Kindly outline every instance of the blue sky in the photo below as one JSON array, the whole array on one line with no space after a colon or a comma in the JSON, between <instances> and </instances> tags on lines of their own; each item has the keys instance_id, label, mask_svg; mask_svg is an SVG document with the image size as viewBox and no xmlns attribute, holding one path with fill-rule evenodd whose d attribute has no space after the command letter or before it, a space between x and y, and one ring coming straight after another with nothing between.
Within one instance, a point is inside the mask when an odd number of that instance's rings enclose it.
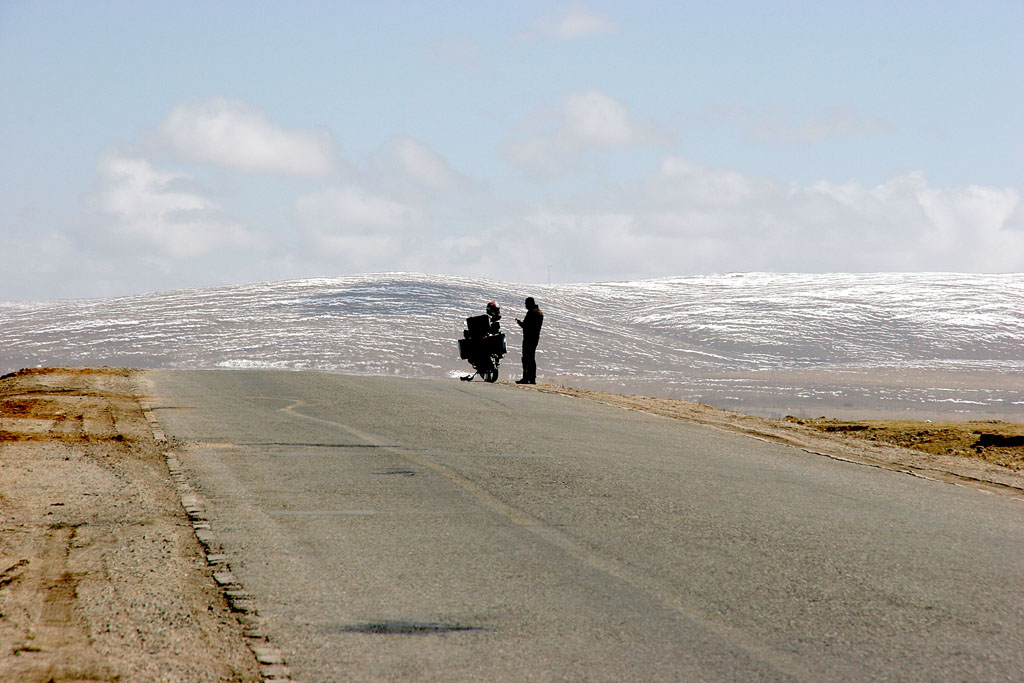
<instances>
[{"instance_id":1,"label":"blue sky","mask_svg":"<svg viewBox=\"0 0 1024 683\"><path fill-rule=\"evenodd\" d=\"M1024 87L1024 2L813 2L628 3L579 2L471 3L1 2L0 8L0 232L9 259L0 274L0 300L113 295L224 283L394 270L477 275L527 282L556 281L597 281L734 271L1019 271L1024 268Z\"/></svg>"}]
</instances>

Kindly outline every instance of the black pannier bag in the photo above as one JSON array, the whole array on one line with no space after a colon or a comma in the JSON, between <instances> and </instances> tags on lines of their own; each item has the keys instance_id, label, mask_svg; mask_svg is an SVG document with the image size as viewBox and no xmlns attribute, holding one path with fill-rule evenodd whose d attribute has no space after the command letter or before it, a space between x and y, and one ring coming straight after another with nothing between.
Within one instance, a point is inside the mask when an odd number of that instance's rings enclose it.
<instances>
[{"instance_id":1,"label":"black pannier bag","mask_svg":"<svg viewBox=\"0 0 1024 683\"><path fill-rule=\"evenodd\" d=\"M503 355L507 353L507 347L504 333L500 333L495 335L494 335L487 338L486 342L488 346L488 353L493 354Z\"/></svg>"},{"instance_id":2,"label":"black pannier bag","mask_svg":"<svg viewBox=\"0 0 1024 683\"><path fill-rule=\"evenodd\" d=\"M458 340L459 346L460 359L467 360L471 358L475 355L474 351L478 343L476 339L463 338L465 339Z\"/></svg>"},{"instance_id":3,"label":"black pannier bag","mask_svg":"<svg viewBox=\"0 0 1024 683\"><path fill-rule=\"evenodd\" d=\"M471 336L475 338L479 338L488 334L490 330L490 318L486 315L479 315L466 318L466 322L467 328Z\"/></svg>"}]
</instances>

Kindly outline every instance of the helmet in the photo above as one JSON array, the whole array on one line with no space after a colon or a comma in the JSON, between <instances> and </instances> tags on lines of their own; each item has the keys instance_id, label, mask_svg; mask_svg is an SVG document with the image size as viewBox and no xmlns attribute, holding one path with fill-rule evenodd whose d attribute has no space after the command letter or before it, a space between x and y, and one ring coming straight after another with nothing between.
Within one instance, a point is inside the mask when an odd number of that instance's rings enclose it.
<instances>
[{"instance_id":1,"label":"helmet","mask_svg":"<svg viewBox=\"0 0 1024 683\"><path fill-rule=\"evenodd\" d=\"M494 315L500 313L500 308L493 300L487 304L486 311L489 315Z\"/></svg>"}]
</instances>

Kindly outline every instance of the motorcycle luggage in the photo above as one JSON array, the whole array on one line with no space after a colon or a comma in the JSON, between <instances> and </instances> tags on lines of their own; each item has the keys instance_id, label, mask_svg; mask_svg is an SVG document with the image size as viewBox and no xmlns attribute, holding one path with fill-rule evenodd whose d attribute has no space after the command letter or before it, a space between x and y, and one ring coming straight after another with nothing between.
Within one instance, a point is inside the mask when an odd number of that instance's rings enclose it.
<instances>
[{"instance_id":1,"label":"motorcycle luggage","mask_svg":"<svg viewBox=\"0 0 1024 683\"><path fill-rule=\"evenodd\" d=\"M467 329L473 337L482 337L488 333L490 326L490 318L486 315L480 315L466 318Z\"/></svg>"},{"instance_id":2,"label":"motorcycle luggage","mask_svg":"<svg viewBox=\"0 0 1024 683\"><path fill-rule=\"evenodd\" d=\"M467 338L458 340L460 359L467 360L473 357L476 344L476 340Z\"/></svg>"},{"instance_id":3,"label":"motorcycle luggage","mask_svg":"<svg viewBox=\"0 0 1024 683\"><path fill-rule=\"evenodd\" d=\"M507 353L507 349L505 335L504 333L500 333L487 338L488 351L490 354L503 355Z\"/></svg>"}]
</instances>

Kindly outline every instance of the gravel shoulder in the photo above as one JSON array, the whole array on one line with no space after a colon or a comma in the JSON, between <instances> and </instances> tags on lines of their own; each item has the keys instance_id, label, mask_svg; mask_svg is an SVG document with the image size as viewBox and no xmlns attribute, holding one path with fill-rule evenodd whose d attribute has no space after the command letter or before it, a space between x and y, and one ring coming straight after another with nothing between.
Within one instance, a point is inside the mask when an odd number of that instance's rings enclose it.
<instances>
[{"instance_id":1,"label":"gravel shoulder","mask_svg":"<svg viewBox=\"0 0 1024 683\"><path fill-rule=\"evenodd\" d=\"M0 379L0 670L0 679L23 681L110 680L219 681L261 681L258 665L209 568L170 479L166 462L140 407L136 374L125 369L55 369L26 371Z\"/></svg>"}]
</instances>

